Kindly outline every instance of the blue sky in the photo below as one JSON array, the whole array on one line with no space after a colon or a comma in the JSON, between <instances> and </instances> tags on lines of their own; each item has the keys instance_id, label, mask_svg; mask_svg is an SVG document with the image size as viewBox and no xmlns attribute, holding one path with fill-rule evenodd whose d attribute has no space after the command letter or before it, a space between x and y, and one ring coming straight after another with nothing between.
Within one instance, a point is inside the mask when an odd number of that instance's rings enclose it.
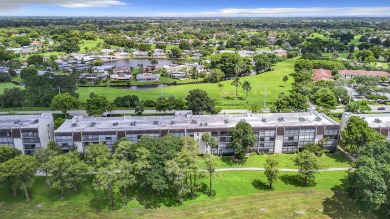
<instances>
[{"instance_id":1,"label":"blue sky","mask_svg":"<svg viewBox=\"0 0 390 219\"><path fill-rule=\"evenodd\" d=\"M158 16L173 17L273 17L328 16L372 16L379 17L383 16L390 17L390 0L372 0L368 1L352 0L327 0L323 1L309 0L241 0L237 1L231 0L198 0L194 1L182 0L0 0L0 16L108 16L127 16L150 17Z\"/></svg>"}]
</instances>

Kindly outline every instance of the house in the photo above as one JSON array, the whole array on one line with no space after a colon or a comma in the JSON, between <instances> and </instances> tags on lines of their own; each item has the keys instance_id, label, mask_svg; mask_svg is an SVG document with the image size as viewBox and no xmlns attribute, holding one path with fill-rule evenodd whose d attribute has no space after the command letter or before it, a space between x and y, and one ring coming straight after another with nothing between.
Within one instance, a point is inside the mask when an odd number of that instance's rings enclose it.
<instances>
[{"instance_id":1,"label":"house","mask_svg":"<svg viewBox=\"0 0 390 219\"><path fill-rule=\"evenodd\" d=\"M330 70L320 69L314 69L313 72L312 81L316 82L321 80L328 81L334 81L334 79L333 78Z\"/></svg>"},{"instance_id":2,"label":"house","mask_svg":"<svg viewBox=\"0 0 390 219\"><path fill-rule=\"evenodd\" d=\"M138 57L148 57L148 55L149 57L148 52L138 51L134 51L133 54L133 56Z\"/></svg>"},{"instance_id":3,"label":"house","mask_svg":"<svg viewBox=\"0 0 390 219\"><path fill-rule=\"evenodd\" d=\"M175 72L170 74L171 78L182 80L183 80L187 79L186 74L185 72Z\"/></svg>"},{"instance_id":4,"label":"house","mask_svg":"<svg viewBox=\"0 0 390 219\"><path fill-rule=\"evenodd\" d=\"M85 79L88 81L86 82L92 83L106 79L109 75L108 73L96 74L95 73L91 74L87 73L84 73L80 75L79 79Z\"/></svg>"},{"instance_id":5,"label":"house","mask_svg":"<svg viewBox=\"0 0 390 219\"><path fill-rule=\"evenodd\" d=\"M220 54L227 53L235 53L235 51L231 50L220 50L219 52Z\"/></svg>"},{"instance_id":6,"label":"house","mask_svg":"<svg viewBox=\"0 0 390 219\"><path fill-rule=\"evenodd\" d=\"M163 52L154 52L152 56L154 57L152 58L166 58L167 56L167 54Z\"/></svg>"},{"instance_id":7,"label":"house","mask_svg":"<svg viewBox=\"0 0 390 219\"><path fill-rule=\"evenodd\" d=\"M0 73L8 73L9 69L8 67L4 66L0 66Z\"/></svg>"},{"instance_id":8,"label":"house","mask_svg":"<svg viewBox=\"0 0 390 219\"><path fill-rule=\"evenodd\" d=\"M125 81L130 80L134 77L130 74L113 74L110 76L110 80L117 81Z\"/></svg>"},{"instance_id":9,"label":"house","mask_svg":"<svg viewBox=\"0 0 390 219\"><path fill-rule=\"evenodd\" d=\"M138 82L153 81L158 81L161 75L159 74L143 73L145 74L138 74L137 73L136 78Z\"/></svg>"},{"instance_id":10,"label":"house","mask_svg":"<svg viewBox=\"0 0 390 219\"><path fill-rule=\"evenodd\" d=\"M243 51L239 51L238 54L242 57L249 57L254 56L255 52L254 51L242 50Z\"/></svg>"},{"instance_id":11,"label":"house","mask_svg":"<svg viewBox=\"0 0 390 219\"><path fill-rule=\"evenodd\" d=\"M380 77L384 76L385 77L389 77L390 75L388 72L380 71L375 71L357 70L339 70L339 74L340 74L346 78L352 78L358 75L364 75L369 76Z\"/></svg>"}]
</instances>

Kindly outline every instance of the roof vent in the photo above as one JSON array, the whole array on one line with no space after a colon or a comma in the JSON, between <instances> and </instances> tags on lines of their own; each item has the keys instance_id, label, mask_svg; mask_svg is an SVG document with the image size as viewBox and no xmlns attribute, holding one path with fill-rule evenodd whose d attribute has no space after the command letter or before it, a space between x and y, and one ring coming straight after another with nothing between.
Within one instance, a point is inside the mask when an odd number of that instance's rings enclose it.
<instances>
[{"instance_id":1,"label":"roof vent","mask_svg":"<svg viewBox=\"0 0 390 219\"><path fill-rule=\"evenodd\" d=\"M229 123L229 119L225 119L224 122L225 124Z\"/></svg>"},{"instance_id":2,"label":"roof vent","mask_svg":"<svg viewBox=\"0 0 390 219\"><path fill-rule=\"evenodd\" d=\"M263 122L267 122L267 118L262 118L261 121Z\"/></svg>"},{"instance_id":3,"label":"roof vent","mask_svg":"<svg viewBox=\"0 0 390 219\"><path fill-rule=\"evenodd\" d=\"M14 124L18 124L21 123L21 120L18 120L14 121Z\"/></svg>"},{"instance_id":4,"label":"roof vent","mask_svg":"<svg viewBox=\"0 0 390 219\"><path fill-rule=\"evenodd\" d=\"M76 127L77 125L77 123L73 123L72 122L71 127Z\"/></svg>"},{"instance_id":5,"label":"roof vent","mask_svg":"<svg viewBox=\"0 0 390 219\"><path fill-rule=\"evenodd\" d=\"M321 117L317 117L316 116L315 121L321 121L323 119Z\"/></svg>"},{"instance_id":6,"label":"roof vent","mask_svg":"<svg viewBox=\"0 0 390 219\"><path fill-rule=\"evenodd\" d=\"M136 126L136 121L132 121L130 124L130 126Z\"/></svg>"},{"instance_id":7,"label":"roof vent","mask_svg":"<svg viewBox=\"0 0 390 219\"><path fill-rule=\"evenodd\" d=\"M300 122L304 122L306 120L302 117L300 117L299 120Z\"/></svg>"},{"instance_id":8,"label":"roof vent","mask_svg":"<svg viewBox=\"0 0 390 219\"><path fill-rule=\"evenodd\" d=\"M114 126L118 126L120 124L118 122L114 122L113 125Z\"/></svg>"},{"instance_id":9,"label":"roof vent","mask_svg":"<svg viewBox=\"0 0 390 219\"><path fill-rule=\"evenodd\" d=\"M35 119L32 123L32 124L36 124L39 123L39 119Z\"/></svg>"},{"instance_id":10,"label":"roof vent","mask_svg":"<svg viewBox=\"0 0 390 219\"><path fill-rule=\"evenodd\" d=\"M193 124L197 124L197 121L196 120L192 120L191 123Z\"/></svg>"},{"instance_id":11,"label":"roof vent","mask_svg":"<svg viewBox=\"0 0 390 219\"><path fill-rule=\"evenodd\" d=\"M91 122L89 126L90 127L95 127L96 126L96 122Z\"/></svg>"},{"instance_id":12,"label":"roof vent","mask_svg":"<svg viewBox=\"0 0 390 219\"><path fill-rule=\"evenodd\" d=\"M172 120L170 123L172 125L176 124L174 123L176 122Z\"/></svg>"},{"instance_id":13,"label":"roof vent","mask_svg":"<svg viewBox=\"0 0 390 219\"><path fill-rule=\"evenodd\" d=\"M283 122L284 120L284 118L283 117L279 117L278 120L278 122Z\"/></svg>"},{"instance_id":14,"label":"roof vent","mask_svg":"<svg viewBox=\"0 0 390 219\"><path fill-rule=\"evenodd\" d=\"M208 126L208 124L209 123L205 122L204 126Z\"/></svg>"},{"instance_id":15,"label":"roof vent","mask_svg":"<svg viewBox=\"0 0 390 219\"><path fill-rule=\"evenodd\" d=\"M245 119L241 119L241 122L246 122L246 120Z\"/></svg>"},{"instance_id":16,"label":"roof vent","mask_svg":"<svg viewBox=\"0 0 390 219\"><path fill-rule=\"evenodd\" d=\"M154 125L158 125L158 121L154 121L153 124Z\"/></svg>"},{"instance_id":17,"label":"roof vent","mask_svg":"<svg viewBox=\"0 0 390 219\"><path fill-rule=\"evenodd\" d=\"M381 123L383 121L377 118L373 121L376 123Z\"/></svg>"},{"instance_id":18,"label":"roof vent","mask_svg":"<svg viewBox=\"0 0 390 219\"><path fill-rule=\"evenodd\" d=\"M203 125L202 121L199 125L201 128Z\"/></svg>"}]
</instances>

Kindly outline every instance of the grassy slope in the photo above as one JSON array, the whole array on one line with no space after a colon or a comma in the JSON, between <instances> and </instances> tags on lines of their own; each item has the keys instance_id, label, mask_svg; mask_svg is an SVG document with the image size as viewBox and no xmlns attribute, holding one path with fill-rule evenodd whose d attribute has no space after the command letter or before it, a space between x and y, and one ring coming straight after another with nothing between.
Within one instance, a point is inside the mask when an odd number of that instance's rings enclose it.
<instances>
[{"instance_id":1,"label":"grassy slope","mask_svg":"<svg viewBox=\"0 0 390 219\"><path fill-rule=\"evenodd\" d=\"M121 207L119 202L116 211L110 211L108 201L98 197L88 182L83 185L80 193L72 193L68 192L63 200L59 199L59 191L49 189L44 186L44 177L38 177L31 190L32 200L28 202L23 201L23 193L14 198L9 190L0 186L0 215L4 218L101 218L224 218L251 218L255 217L278 218L284 217L323 218L333 217L346 218L361 218L355 206L342 193L334 192L332 188L338 187L347 173L343 171L321 173L316 176L316 185L308 188L302 186L294 173L281 173L274 191L269 191L263 171L242 171L240 172L225 172L216 179L213 185L217 196L210 198L206 195L207 189L200 193L195 200L186 200L182 206L177 206L172 198L153 197L147 194L139 195L133 190L128 191L134 193L132 199L126 207ZM207 176L203 182L208 183Z\"/></svg>"},{"instance_id":2,"label":"grassy slope","mask_svg":"<svg viewBox=\"0 0 390 219\"><path fill-rule=\"evenodd\" d=\"M90 49L96 47L96 46L100 41L103 45L104 40L102 39L99 39L95 40L82 40L82 43L78 46L80 47L80 51L78 52L84 53L85 51L85 47L88 47Z\"/></svg>"},{"instance_id":3,"label":"grassy slope","mask_svg":"<svg viewBox=\"0 0 390 219\"><path fill-rule=\"evenodd\" d=\"M264 100L264 88L267 87L267 102L272 102L276 100L280 92L287 92L289 91L293 78L291 76L285 87L282 81L282 76L293 73L293 69L296 59L289 59L274 66L275 71L269 72L254 76L249 76L241 78L242 83L246 80L250 82L253 90L248 93L248 100L241 101L237 100L227 100L223 99L219 105L226 106L234 106L237 108L242 107L246 108L245 103L262 103ZM89 97L89 93L94 92L95 94L104 95L112 102L117 96L132 95L138 95L141 100L152 99L150 100L155 100L160 97L161 91L160 89L155 89L144 91L133 91L124 89L97 87L91 87L87 88L79 88L78 92L80 95L80 101L85 102ZM162 89L163 95L167 97L172 95L181 98L185 98L187 95L189 90L198 89L206 90L209 96L214 99L219 100L220 92L216 84L210 84L207 83L203 84L193 84L187 85L166 87ZM235 97L235 87L231 85L231 80L222 82L224 85L222 92L222 97ZM245 98L245 92L239 87L238 95Z\"/></svg>"},{"instance_id":4,"label":"grassy slope","mask_svg":"<svg viewBox=\"0 0 390 219\"><path fill-rule=\"evenodd\" d=\"M0 94L3 94L4 93L4 89L9 88L18 87L23 88L19 86L14 84L15 83L10 82L8 83L0 83Z\"/></svg>"},{"instance_id":5,"label":"grassy slope","mask_svg":"<svg viewBox=\"0 0 390 219\"><path fill-rule=\"evenodd\" d=\"M266 160L269 155L257 155L253 156L249 156L246 162L241 164L242 163L236 163L231 161L231 157L221 157L218 164L218 168L230 168L253 167L264 167ZM350 163L348 159L342 154L337 154L334 153L330 154L325 154L321 157L319 159L320 168L323 169L329 168L350 167ZM293 161L296 155L294 154L278 154L279 168L297 168ZM201 167L205 169L205 164L202 160Z\"/></svg>"}]
</instances>

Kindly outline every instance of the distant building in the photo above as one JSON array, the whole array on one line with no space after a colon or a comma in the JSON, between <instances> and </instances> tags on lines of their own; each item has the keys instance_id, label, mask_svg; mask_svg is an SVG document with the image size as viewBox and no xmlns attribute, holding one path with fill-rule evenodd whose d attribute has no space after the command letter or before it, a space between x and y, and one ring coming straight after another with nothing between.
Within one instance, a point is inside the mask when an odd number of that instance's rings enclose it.
<instances>
[{"instance_id":1,"label":"distant building","mask_svg":"<svg viewBox=\"0 0 390 219\"><path fill-rule=\"evenodd\" d=\"M385 77L389 77L390 75L388 72L380 71L375 71L357 70L339 70L339 74L347 78L352 78L358 75L362 75L378 77L385 76Z\"/></svg>"},{"instance_id":2,"label":"distant building","mask_svg":"<svg viewBox=\"0 0 390 219\"><path fill-rule=\"evenodd\" d=\"M43 146L47 146L48 142L54 139L54 124L53 115L46 113L39 115L22 115L4 116L0 116L0 145L7 145L19 150L24 154L32 154L39 148Z\"/></svg>"},{"instance_id":3,"label":"distant building","mask_svg":"<svg viewBox=\"0 0 390 219\"><path fill-rule=\"evenodd\" d=\"M110 77L110 79L116 81L131 80L133 76L130 74L112 74Z\"/></svg>"},{"instance_id":4,"label":"distant building","mask_svg":"<svg viewBox=\"0 0 390 219\"><path fill-rule=\"evenodd\" d=\"M333 77L330 70L320 69L313 69L313 72L312 81L316 82L321 80L328 81L334 81Z\"/></svg>"},{"instance_id":5,"label":"distant building","mask_svg":"<svg viewBox=\"0 0 390 219\"><path fill-rule=\"evenodd\" d=\"M137 73L136 78L138 82L153 81L158 81L161 75L159 74L143 73L145 74L138 74Z\"/></svg>"}]
</instances>

